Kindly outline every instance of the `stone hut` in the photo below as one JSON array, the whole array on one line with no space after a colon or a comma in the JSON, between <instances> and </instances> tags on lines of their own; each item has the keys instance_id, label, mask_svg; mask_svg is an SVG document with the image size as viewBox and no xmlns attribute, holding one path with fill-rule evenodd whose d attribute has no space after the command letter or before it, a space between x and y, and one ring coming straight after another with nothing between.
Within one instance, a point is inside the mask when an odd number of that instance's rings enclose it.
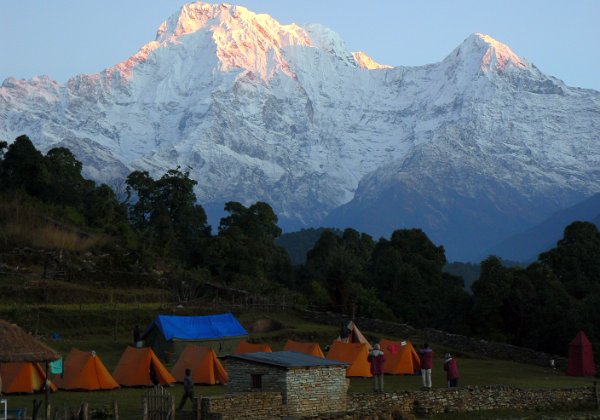
<instances>
[{"instance_id":1,"label":"stone hut","mask_svg":"<svg viewBox=\"0 0 600 420\"><path fill-rule=\"evenodd\" d=\"M291 351L270 352L264 352L228 355L223 358L229 375L228 389L232 392L238 393L257 392L280 392L288 415L315 415L319 413L346 411L346 397L348 386L346 375L347 363Z\"/></svg>"}]
</instances>

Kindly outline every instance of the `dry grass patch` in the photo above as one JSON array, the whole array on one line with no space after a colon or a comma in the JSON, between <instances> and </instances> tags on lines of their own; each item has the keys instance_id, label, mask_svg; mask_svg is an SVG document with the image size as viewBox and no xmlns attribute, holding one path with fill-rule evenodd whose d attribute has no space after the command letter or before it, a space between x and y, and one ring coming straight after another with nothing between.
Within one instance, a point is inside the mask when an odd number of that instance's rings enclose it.
<instances>
[{"instance_id":1,"label":"dry grass patch","mask_svg":"<svg viewBox=\"0 0 600 420\"><path fill-rule=\"evenodd\" d=\"M98 235L87 233L40 214L31 204L16 199L0 204L0 243L5 247L13 247L26 246L45 249L59 249L83 252L106 243L108 238Z\"/></svg>"}]
</instances>

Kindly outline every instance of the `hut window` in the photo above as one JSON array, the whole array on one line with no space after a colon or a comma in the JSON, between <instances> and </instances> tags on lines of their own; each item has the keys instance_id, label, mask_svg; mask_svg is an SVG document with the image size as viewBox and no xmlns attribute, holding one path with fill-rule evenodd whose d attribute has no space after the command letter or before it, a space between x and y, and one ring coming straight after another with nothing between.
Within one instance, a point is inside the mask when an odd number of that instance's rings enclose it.
<instances>
[{"instance_id":1,"label":"hut window","mask_svg":"<svg viewBox=\"0 0 600 420\"><path fill-rule=\"evenodd\" d=\"M262 375L258 374L251 374L251 380L252 388L255 389L261 389L262 387Z\"/></svg>"}]
</instances>

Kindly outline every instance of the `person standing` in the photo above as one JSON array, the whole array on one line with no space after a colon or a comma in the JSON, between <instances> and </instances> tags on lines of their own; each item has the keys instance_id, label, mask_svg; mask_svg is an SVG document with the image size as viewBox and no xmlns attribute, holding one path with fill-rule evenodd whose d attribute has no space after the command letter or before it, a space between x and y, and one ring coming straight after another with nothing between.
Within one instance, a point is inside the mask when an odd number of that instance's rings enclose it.
<instances>
[{"instance_id":1,"label":"person standing","mask_svg":"<svg viewBox=\"0 0 600 420\"><path fill-rule=\"evenodd\" d=\"M149 376L150 380L154 386L156 386L160 384L154 363L151 360L149 367Z\"/></svg>"},{"instance_id":2,"label":"person standing","mask_svg":"<svg viewBox=\"0 0 600 420\"><path fill-rule=\"evenodd\" d=\"M184 380L183 384L184 388L184 394L179 405L178 410L182 410L187 400L193 401L194 393L194 385L193 380L191 374L191 369L187 368L186 367Z\"/></svg>"},{"instance_id":3,"label":"person standing","mask_svg":"<svg viewBox=\"0 0 600 420\"><path fill-rule=\"evenodd\" d=\"M419 353L421 365L421 371L423 388L431 390L432 386L431 374L433 361L434 351L429 347L428 343L424 343L421 349L419 349Z\"/></svg>"},{"instance_id":4,"label":"person standing","mask_svg":"<svg viewBox=\"0 0 600 420\"><path fill-rule=\"evenodd\" d=\"M344 343L349 343L350 341L350 336L351 332L347 325L348 324L343 321L342 320L340 327L340 340Z\"/></svg>"},{"instance_id":5,"label":"person standing","mask_svg":"<svg viewBox=\"0 0 600 420\"><path fill-rule=\"evenodd\" d=\"M134 347L138 348L142 346L140 345L141 337L141 333L139 325L135 325L134 329L133 330L133 343Z\"/></svg>"},{"instance_id":6,"label":"person standing","mask_svg":"<svg viewBox=\"0 0 600 420\"><path fill-rule=\"evenodd\" d=\"M444 369L447 374L448 387L450 388L454 387L458 387L459 372L456 361L449 353L446 353L444 359Z\"/></svg>"},{"instance_id":7,"label":"person standing","mask_svg":"<svg viewBox=\"0 0 600 420\"><path fill-rule=\"evenodd\" d=\"M383 369L383 365L386 361L384 353L380 348L380 344L375 344L373 348L369 353L368 358L370 365L370 369L373 376L374 382L374 392L383 392L383 378L384 374Z\"/></svg>"}]
</instances>

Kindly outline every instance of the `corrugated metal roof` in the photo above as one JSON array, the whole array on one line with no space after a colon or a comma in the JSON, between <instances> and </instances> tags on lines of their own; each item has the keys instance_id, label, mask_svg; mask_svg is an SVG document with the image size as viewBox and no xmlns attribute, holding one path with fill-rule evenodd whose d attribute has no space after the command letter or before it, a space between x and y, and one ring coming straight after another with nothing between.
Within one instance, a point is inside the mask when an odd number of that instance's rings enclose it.
<instances>
[{"instance_id":1,"label":"corrugated metal roof","mask_svg":"<svg viewBox=\"0 0 600 420\"><path fill-rule=\"evenodd\" d=\"M231 358L240 359L252 362L270 365L287 368L318 367L333 366L347 366L348 363L314 356L292 351L281 351L277 352L263 352L240 354L231 354L222 358Z\"/></svg>"}]
</instances>

